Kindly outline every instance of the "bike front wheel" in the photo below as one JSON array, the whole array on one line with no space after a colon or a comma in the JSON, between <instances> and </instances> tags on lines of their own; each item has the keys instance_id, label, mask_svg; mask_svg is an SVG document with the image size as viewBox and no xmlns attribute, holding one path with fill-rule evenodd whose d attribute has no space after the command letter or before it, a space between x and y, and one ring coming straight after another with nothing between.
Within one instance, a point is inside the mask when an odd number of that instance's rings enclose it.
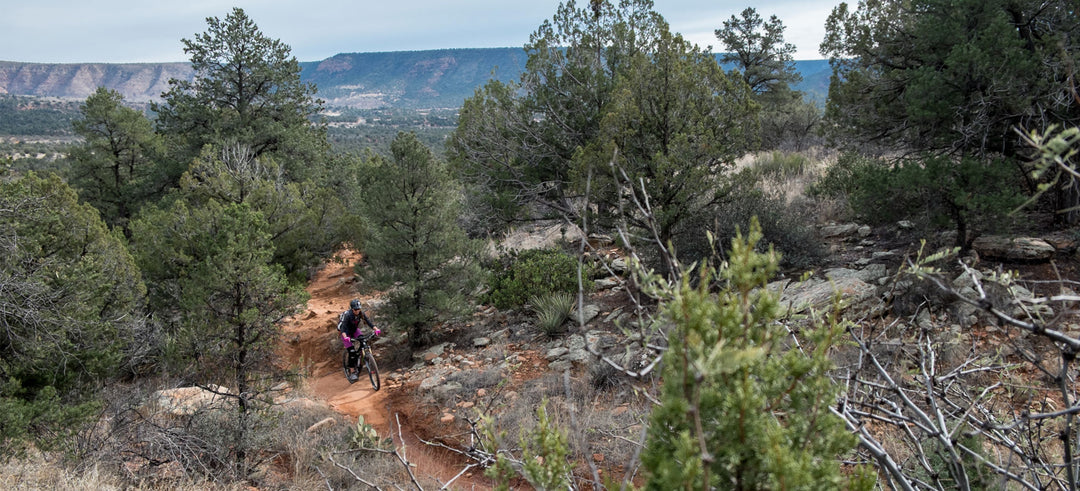
<instances>
[{"instance_id":1,"label":"bike front wheel","mask_svg":"<svg viewBox=\"0 0 1080 491\"><path fill-rule=\"evenodd\" d=\"M378 368L375 359L370 351L366 351L364 355L365 359L365 366L367 370L372 387L376 391L380 390L381 384Z\"/></svg>"}]
</instances>

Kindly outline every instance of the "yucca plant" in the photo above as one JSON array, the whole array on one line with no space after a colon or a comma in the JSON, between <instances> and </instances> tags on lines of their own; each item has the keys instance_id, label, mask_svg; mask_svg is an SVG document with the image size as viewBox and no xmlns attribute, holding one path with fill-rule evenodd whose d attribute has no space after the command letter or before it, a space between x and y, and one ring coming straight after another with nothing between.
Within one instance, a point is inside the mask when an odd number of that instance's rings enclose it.
<instances>
[{"instance_id":1,"label":"yucca plant","mask_svg":"<svg viewBox=\"0 0 1080 491\"><path fill-rule=\"evenodd\" d=\"M563 325L573 312L575 307L575 295L565 292L552 292L544 294L531 296L529 303L538 317L538 324L542 332L551 337L555 337L564 332Z\"/></svg>"}]
</instances>

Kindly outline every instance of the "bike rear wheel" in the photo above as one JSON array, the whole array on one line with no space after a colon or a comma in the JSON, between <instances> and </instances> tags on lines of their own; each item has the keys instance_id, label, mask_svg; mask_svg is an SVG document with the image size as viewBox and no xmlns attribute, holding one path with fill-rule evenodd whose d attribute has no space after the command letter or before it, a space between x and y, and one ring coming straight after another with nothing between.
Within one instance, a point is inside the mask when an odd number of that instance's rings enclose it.
<instances>
[{"instance_id":1,"label":"bike rear wheel","mask_svg":"<svg viewBox=\"0 0 1080 491\"><path fill-rule=\"evenodd\" d=\"M381 384L378 368L375 360L370 350L366 350L364 355L365 359L365 366L367 370L372 387L376 391L380 390Z\"/></svg>"}]
</instances>

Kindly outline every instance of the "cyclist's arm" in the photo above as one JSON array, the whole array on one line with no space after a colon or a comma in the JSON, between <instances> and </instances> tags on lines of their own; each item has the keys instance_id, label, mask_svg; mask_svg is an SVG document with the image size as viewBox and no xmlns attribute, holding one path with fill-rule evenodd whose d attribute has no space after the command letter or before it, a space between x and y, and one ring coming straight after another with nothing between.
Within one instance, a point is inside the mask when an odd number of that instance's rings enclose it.
<instances>
[{"instance_id":1,"label":"cyclist's arm","mask_svg":"<svg viewBox=\"0 0 1080 491\"><path fill-rule=\"evenodd\" d=\"M373 323L370 318L366 315L366 312L361 311L360 315L365 324L370 328L374 329L375 327Z\"/></svg>"}]
</instances>

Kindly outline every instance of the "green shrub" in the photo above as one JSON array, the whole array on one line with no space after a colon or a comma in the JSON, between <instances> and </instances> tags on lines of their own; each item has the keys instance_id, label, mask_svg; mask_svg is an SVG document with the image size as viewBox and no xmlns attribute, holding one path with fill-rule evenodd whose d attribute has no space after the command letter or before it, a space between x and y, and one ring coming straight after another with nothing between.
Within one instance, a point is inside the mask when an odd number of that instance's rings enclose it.
<instances>
[{"instance_id":1,"label":"green shrub","mask_svg":"<svg viewBox=\"0 0 1080 491\"><path fill-rule=\"evenodd\" d=\"M652 410L639 460L647 489L671 489L674 482L687 489L873 489L873 483L849 475L838 457L852 453L858 438L846 429L844 421L828 412L841 388L830 376L836 367L829 355L843 330L842 323L821 320L805 325L800 335L812 349L791 349L788 332L778 317L784 313L779 294L763 288L778 270L778 257L755 252L763 235L754 220L746 233L732 240L728 260L717 269L705 263L696 285L690 285L691 272L684 270L679 283L669 284L655 275L642 278L643 290L663 300L662 310L673 327L667 331L668 346L661 365L662 386Z\"/></svg>"},{"instance_id":2,"label":"green shrub","mask_svg":"<svg viewBox=\"0 0 1080 491\"><path fill-rule=\"evenodd\" d=\"M1014 162L1004 159L987 159L963 158L958 160L942 156L923 156L900 161L890 165L853 154L845 154L827 171L825 176L810 189L817 196L846 197L857 218L871 224L891 223L903 219L914 220L937 227L953 225L959 231L1000 226L1007 213L1019 206L1023 199L1019 184L1021 180Z\"/></svg>"},{"instance_id":3,"label":"green shrub","mask_svg":"<svg viewBox=\"0 0 1080 491\"><path fill-rule=\"evenodd\" d=\"M749 229L752 217L757 217L765 239L759 246L763 250L770 244L782 255L782 265L786 268L802 269L818 263L825 256L825 249L812 227L814 220L807 210L802 210L786 205L783 199L772 196L749 185L738 185L732 187L723 201L711 209L709 213L686 223L686 228L680 235L686 238L675 246L679 258L685 265L710 256L713 252L706 240L704 230L710 231L715 238L717 247L721 249L728 247L738 231L745 233Z\"/></svg>"},{"instance_id":4,"label":"green shrub","mask_svg":"<svg viewBox=\"0 0 1080 491\"><path fill-rule=\"evenodd\" d=\"M917 470L915 474L922 479L936 479L946 488L960 489L958 474L962 468L967 482L967 489L974 491L982 491L1002 488L1002 481L994 479L994 474L991 468L981 463L980 458L989 461L983 446L984 436L973 434L962 433L954 444L974 451L979 456L977 457L961 450L958 461L938 442L934 440L927 442L927 459L929 466L929 471L921 469Z\"/></svg>"},{"instance_id":5,"label":"green shrub","mask_svg":"<svg viewBox=\"0 0 1080 491\"><path fill-rule=\"evenodd\" d=\"M815 197L845 198L850 195L857 194L864 185L869 184L868 179L883 172L886 168L876 160L854 153L842 153L836 163L828 167L824 175L808 189L808 194Z\"/></svg>"},{"instance_id":6,"label":"green shrub","mask_svg":"<svg viewBox=\"0 0 1080 491\"><path fill-rule=\"evenodd\" d=\"M521 453L520 457L513 457L507 448L506 433L498 430L492 418L483 416L480 431L485 441L484 446L496 450L497 461L483 473L497 482L494 489L511 489L510 483L519 478L523 478L536 489L571 489L574 465L571 456L567 435L559 422L548 416L547 410L548 402L546 398L536 409L536 423L532 428L521 433L518 447Z\"/></svg>"},{"instance_id":7,"label":"green shrub","mask_svg":"<svg viewBox=\"0 0 1080 491\"><path fill-rule=\"evenodd\" d=\"M519 307L525 305L529 298L556 292L575 293L578 288L578 260L559 249L539 249L512 253L503 261L501 271L497 271L492 277L487 300L499 309ZM583 287L589 292L592 288L592 271L588 265L582 272Z\"/></svg>"}]
</instances>

